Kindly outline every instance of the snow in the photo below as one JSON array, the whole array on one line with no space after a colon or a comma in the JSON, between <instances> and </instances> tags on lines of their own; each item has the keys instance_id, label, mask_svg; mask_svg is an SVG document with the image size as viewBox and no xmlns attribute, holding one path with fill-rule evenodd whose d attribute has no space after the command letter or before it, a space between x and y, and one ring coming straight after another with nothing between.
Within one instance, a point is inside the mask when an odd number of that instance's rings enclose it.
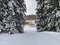
<instances>
[{"instance_id":1,"label":"snow","mask_svg":"<svg viewBox=\"0 0 60 45\"><path fill-rule=\"evenodd\" d=\"M56 17L60 17L60 11L57 11L56 16Z\"/></svg>"},{"instance_id":2,"label":"snow","mask_svg":"<svg viewBox=\"0 0 60 45\"><path fill-rule=\"evenodd\" d=\"M7 34L0 34L0 45L60 45L60 33L54 32L36 32L36 27L33 27L26 25L24 29L25 32L21 34L15 34L11 35Z\"/></svg>"}]
</instances>

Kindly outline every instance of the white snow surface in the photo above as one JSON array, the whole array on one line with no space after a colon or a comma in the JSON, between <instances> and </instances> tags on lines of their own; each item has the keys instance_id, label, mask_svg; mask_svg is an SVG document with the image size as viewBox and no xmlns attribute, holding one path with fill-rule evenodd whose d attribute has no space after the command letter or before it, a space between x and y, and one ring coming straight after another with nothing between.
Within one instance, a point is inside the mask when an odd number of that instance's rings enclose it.
<instances>
[{"instance_id":1,"label":"white snow surface","mask_svg":"<svg viewBox=\"0 0 60 45\"><path fill-rule=\"evenodd\" d=\"M0 34L0 45L60 45L60 33L52 32L36 32L36 27L31 27L27 25L26 25L24 29L25 32L21 34L15 34L11 35L7 34Z\"/></svg>"}]
</instances>

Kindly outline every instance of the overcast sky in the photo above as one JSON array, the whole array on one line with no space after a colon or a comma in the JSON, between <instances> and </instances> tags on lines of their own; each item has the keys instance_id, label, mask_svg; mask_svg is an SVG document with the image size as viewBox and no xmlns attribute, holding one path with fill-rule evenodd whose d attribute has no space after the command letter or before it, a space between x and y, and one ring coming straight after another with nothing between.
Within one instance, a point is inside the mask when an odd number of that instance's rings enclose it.
<instances>
[{"instance_id":1,"label":"overcast sky","mask_svg":"<svg viewBox=\"0 0 60 45\"><path fill-rule=\"evenodd\" d=\"M36 0L25 0L26 5L27 9L27 15L31 14L35 14L36 10Z\"/></svg>"}]
</instances>

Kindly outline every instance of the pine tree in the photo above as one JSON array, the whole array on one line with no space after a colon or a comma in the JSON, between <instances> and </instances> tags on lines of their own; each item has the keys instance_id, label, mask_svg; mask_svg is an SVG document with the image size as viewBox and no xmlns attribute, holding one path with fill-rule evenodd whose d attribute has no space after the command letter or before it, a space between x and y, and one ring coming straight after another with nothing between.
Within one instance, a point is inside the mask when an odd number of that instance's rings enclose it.
<instances>
[{"instance_id":1,"label":"pine tree","mask_svg":"<svg viewBox=\"0 0 60 45\"><path fill-rule=\"evenodd\" d=\"M12 31L11 32L14 32L14 29L15 31L17 30L19 33L23 33L24 31L23 31L23 27L24 25L23 25L25 20L24 20L24 15L26 14L24 13L26 11L26 5L25 5L24 0L10 0L9 2L11 2L12 3L11 6L10 5L8 5L9 6L9 11L11 11L9 12L11 17L13 17L11 18L11 23L13 24L11 25L12 26L11 29ZM10 12L11 12L11 13Z\"/></svg>"},{"instance_id":2,"label":"pine tree","mask_svg":"<svg viewBox=\"0 0 60 45\"><path fill-rule=\"evenodd\" d=\"M37 0L37 14L36 12L37 16L37 29L38 33L40 31L57 31L57 27L56 29L57 26L56 23L57 25L57 19L56 14L59 6L57 5L59 5L58 0Z\"/></svg>"},{"instance_id":3,"label":"pine tree","mask_svg":"<svg viewBox=\"0 0 60 45\"><path fill-rule=\"evenodd\" d=\"M0 0L0 32L3 32L3 29L5 25L3 22L5 12L4 7L4 5L3 0Z\"/></svg>"},{"instance_id":4,"label":"pine tree","mask_svg":"<svg viewBox=\"0 0 60 45\"><path fill-rule=\"evenodd\" d=\"M24 18L26 10L26 6L24 2L24 0L1 0L3 7L2 5L4 13L2 17L3 17L3 20L2 21L4 25L2 31L3 32L9 32L10 34L15 33L19 33L17 32L22 33L24 32L23 29L24 24L25 20ZM1 10L1 12L2 12L2 11Z\"/></svg>"}]
</instances>

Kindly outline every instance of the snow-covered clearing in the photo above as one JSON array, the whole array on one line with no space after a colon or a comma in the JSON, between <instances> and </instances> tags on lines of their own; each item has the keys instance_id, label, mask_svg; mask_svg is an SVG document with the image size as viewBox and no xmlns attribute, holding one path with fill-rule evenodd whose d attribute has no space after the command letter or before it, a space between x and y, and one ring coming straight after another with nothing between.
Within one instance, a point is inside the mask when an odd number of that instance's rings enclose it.
<instances>
[{"instance_id":1,"label":"snow-covered clearing","mask_svg":"<svg viewBox=\"0 0 60 45\"><path fill-rule=\"evenodd\" d=\"M11 35L7 34L0 34L0 45L60 45L60 33L52 32L36 32L36 28L34 27L29 27L27 24L24 29L25 29L25 32L22 34L15 34Z\"/></svg>"}]
</instances>

